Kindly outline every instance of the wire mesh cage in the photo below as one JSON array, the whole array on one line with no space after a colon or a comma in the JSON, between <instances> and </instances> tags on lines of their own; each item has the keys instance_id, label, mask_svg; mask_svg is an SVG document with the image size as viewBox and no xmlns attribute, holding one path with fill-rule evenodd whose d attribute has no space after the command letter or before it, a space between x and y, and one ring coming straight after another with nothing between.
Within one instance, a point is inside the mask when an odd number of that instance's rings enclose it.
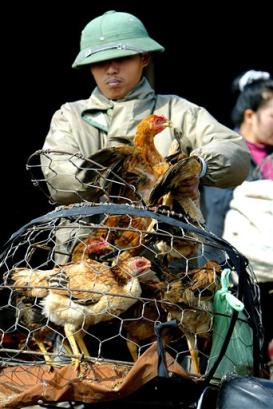
<instances>
[{"instance_id":1,"label":"wire mesh cage","mask_svg":"<svg viewBox=\"0 0 273 409\"><path fill-rule=\"evenodd\" d=\"M218 382L225 373L254 374L258 370L259 341L261 337L261 323L257 285L245 258L228 243L207 231L199 219L199 211L186 209L179 213L164 206L147 208L142 194L138 192L134 184L122 180L115 168L104 168L91 160L88 168L92 174L92 183L83 182L79 175L84 168L81 156L58 152L38 151L28 163L34 183L41 187L46 183L44 178L37 158L44 155L49 178L58 182L49 182L49 193L54 199L72 195L82 202L60 208L33 220L13 234L1 253L1 314L8 317L5 326L0 329L0 360L2 368L0 375L0 397L3 407L20 407L36 403L39 396L44 403L71 399L86 402L94 402L117 399L130 394L155 377L181 378L197 385ZM63 179L52 165L52 154L68 165L71 190L62 189L60 185ZM218 293L234 299L226 309L216 307L215 300ZM238 357L238 343L244 352ZM240 302L244 304L243 312L237 307ZM71 171L71 166L76 168L76 173ZM226 320L219 323L219 316ZM90 197L99 202L90 202Z\"/></svg>"}]
</instances>

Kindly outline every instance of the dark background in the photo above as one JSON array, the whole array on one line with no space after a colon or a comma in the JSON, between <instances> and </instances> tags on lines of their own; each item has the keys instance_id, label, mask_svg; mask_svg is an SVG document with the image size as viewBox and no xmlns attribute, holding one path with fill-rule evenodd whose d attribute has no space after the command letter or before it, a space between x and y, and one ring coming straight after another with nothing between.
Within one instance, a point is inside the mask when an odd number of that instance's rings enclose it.
<instances>
[{"instance_id":1,"label":"dark background","mask_svg":"<svg viewBox=\"0 0 273 409\"><path fill-rule=\"evenodd\" d=\"M268 3L262 2L252 5L248 2L236 4L219 2L218 6L208 3L169 1L159 6L157 2L115 1L96 2L92 1L63 2L55 0L54 2L36 2L36 5L11 3L7 5L1 21L9 27L2 35L2 111L1 208L0 245L17 229L30 220L52 209L41 192L31 184L25 165L30 154L41 148L49 126L51 116L62 103L88 97L94 85L90 76L84 71L71 69L71 65L79 50L80 33L84 26L93 18L111 9L133 13L143 21L151 36L166 47L166 52L155 58L155 87L158 93L177 94L205 107L220 121L230 126L229 116L233 103L231 84L233 78L245 70L252 69L272 71L272 25Z\"/></svg>"}]
</instances>

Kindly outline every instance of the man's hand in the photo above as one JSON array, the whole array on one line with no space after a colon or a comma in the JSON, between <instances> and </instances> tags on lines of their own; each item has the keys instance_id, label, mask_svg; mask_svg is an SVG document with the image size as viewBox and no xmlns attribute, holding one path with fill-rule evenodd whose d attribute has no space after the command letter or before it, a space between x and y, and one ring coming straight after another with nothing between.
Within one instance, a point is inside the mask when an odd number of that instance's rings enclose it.
<instances>
[{"instance_id":1,"label":"man's hand","mask_svg":"<svg viewBox=\"0 0 273 409\"><path fill-rule=\"evenodd\" d=\"M188 197L194 200L198 199L200 194L199 193L199 180L200 182L199 176L195 175L191 177L183 180L182 179L180 186L176 188L178 196L181 197Z\"/></svg>"},{"instance_id":2,"label":"man's hand","mask_svg":"<svg viewBox=\"0 0 273 409\"><path fill-rule=\"evenodd\" d=\"M196 156L190 156L192 157L185 158L172 165L161 177L157 182L151 192L150 197L150 205L156 205L161 197L171 191L174 197L189 198L196 200L199 196L199 192L198 190L200 175L202 169L202 165Z\"/></svg>"}]
</instances>

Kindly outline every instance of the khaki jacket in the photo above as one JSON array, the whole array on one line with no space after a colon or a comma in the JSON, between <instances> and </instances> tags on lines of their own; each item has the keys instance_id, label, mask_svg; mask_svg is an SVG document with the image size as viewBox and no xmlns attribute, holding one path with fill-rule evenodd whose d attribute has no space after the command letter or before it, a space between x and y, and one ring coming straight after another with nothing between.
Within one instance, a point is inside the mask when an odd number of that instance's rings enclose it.
<instances>
[{"instance_id":1,"label":"khaki jacket","mask_svg":"<svg viewBox=\"0 0 273 409\"><path fill-rule=\"evenodd\" d=\"M152 113L165 115L172 123L173 127L182 130L181 145L188 154L201 156L207 162L207 173L201 180L201 184L220 187L233 187L239 185L247 176L249 169L250 156L244 140L240 135L221 124L203 108L175 95L157 95L144 77L137 87L122 100L112 101L104 97L96 87L89 99L64 104L53 116L49 131L43 149L65 151L73 154L80 153L86 157L107 146L111 146L113 136L123 137L132 140L137 126L142 119ZM43 154L41 158L42 168L51 194L56 203L67 204L79 201L79 197L89 197L86 189L75 177L77 166L81 164L81 159L75 159L73 163L69 160L56 160L58 155L50 153L46 158ZM167 155L174 137L172 128L168 128L156 136L155 141L156 147L163 156Z\"/></svg>"}]
</instances>

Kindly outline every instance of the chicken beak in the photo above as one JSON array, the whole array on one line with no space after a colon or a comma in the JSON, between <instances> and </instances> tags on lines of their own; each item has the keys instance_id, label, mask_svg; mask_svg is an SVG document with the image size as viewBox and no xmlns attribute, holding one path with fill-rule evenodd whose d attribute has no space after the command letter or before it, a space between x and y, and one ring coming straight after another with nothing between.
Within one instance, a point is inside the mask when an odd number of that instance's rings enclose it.
<instances>
[{"instance_id":1,"label":"chicken beak","mask_svg":"<svg viewBox=\"0 0 273 409\"><path fill-rule=\"evenodd\" d=\"M164 123L164 127L167 128L168 127L172 128L173 126L171 121L169 120L168 120Z\"/></svg>"}]
</instances>

